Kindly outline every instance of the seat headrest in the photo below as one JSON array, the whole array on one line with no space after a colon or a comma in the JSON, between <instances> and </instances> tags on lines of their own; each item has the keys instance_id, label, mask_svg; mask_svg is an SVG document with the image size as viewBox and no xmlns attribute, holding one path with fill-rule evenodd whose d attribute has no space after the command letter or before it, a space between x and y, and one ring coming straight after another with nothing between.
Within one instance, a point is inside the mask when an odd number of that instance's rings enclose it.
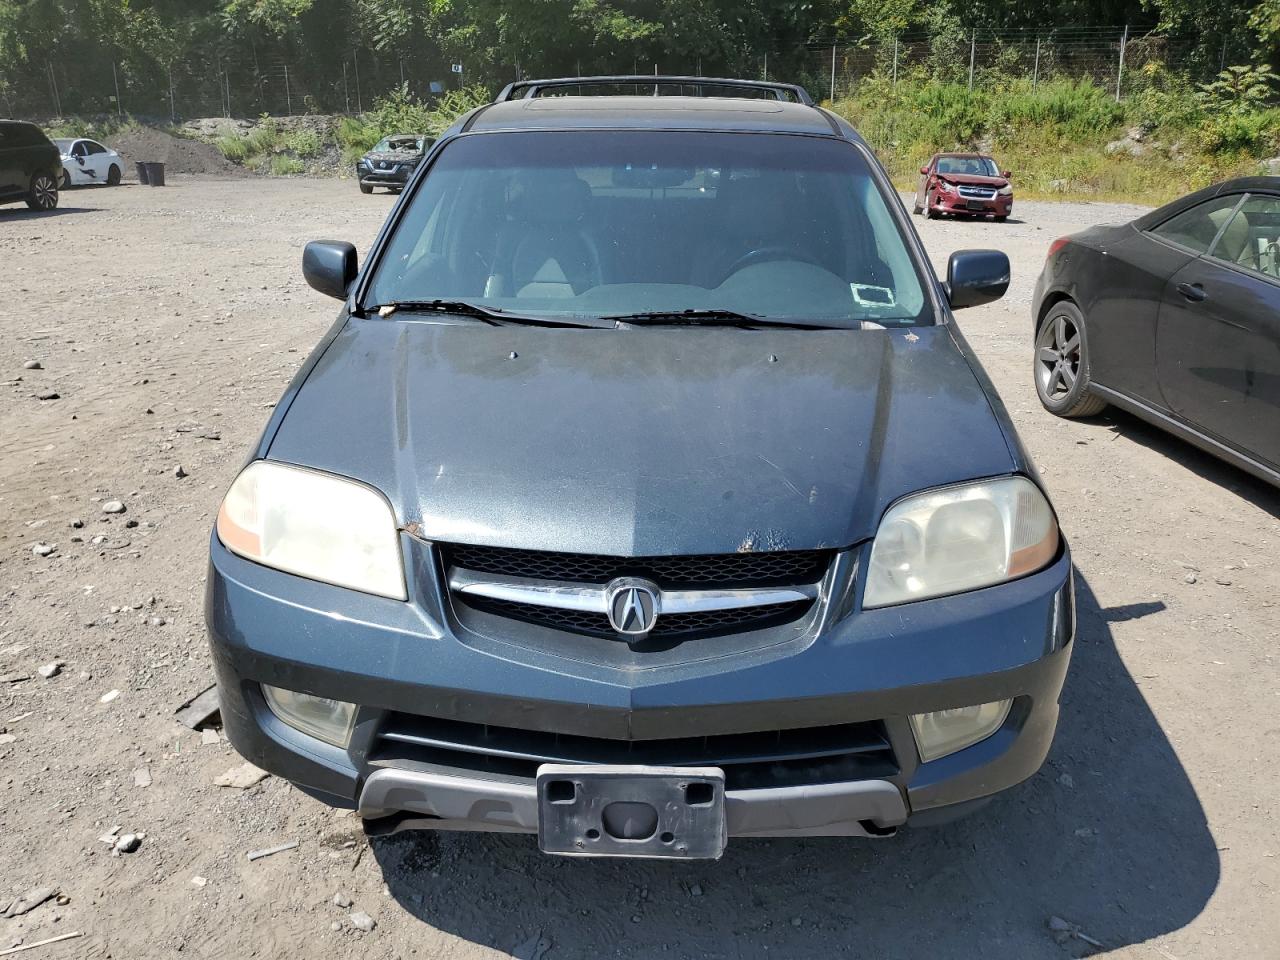
<instances>
[{"instance_id":1,"label":"seat headrest","mask_svg":"<svg viewBox=\"0 0 1280 960\"><path fill-rule=\"evenodd\" d=\"M591 197L590 187L578 177L566 172L549 171L529 176L516 186L519 192L513 205L514 217L535 224L564 224L577 222L583 218Z\"/></svg>"}]
</instances>

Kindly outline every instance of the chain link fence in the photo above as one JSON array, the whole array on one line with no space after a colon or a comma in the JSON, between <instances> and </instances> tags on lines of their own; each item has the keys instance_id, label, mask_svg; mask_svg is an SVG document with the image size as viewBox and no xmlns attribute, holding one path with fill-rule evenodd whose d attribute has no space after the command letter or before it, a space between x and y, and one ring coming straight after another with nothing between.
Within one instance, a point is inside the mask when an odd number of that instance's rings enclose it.
<instances>
[{"instance_id":1,"label":"chain link fence","mask_svg":"<svg viewBox=\"0 0 1280 960\"><path fill-rule=\"evenodd\" d=\"M440 57L406 57L355 48L339 60L318 64L311 58L239 44L164 65L130 63L124 58L92 68L56 59L15 69L0 63L0 112L11 117L48 118L63 116L126 114L161 122L203 117L362 112L402 84L422 99L470 81L470 76ZM970 31L942 36L905 35L897 39L853 44L814 44L799 54L745 50L741 61L753 77L804 81L815 97L841 98L873 72L897 81L915 74L981 88L998 78L1022 77L1034 84L1052 78L1089 78L1122 100L1131 79L1149 63L1162 62L1203 82L1247 52L1205 40L1176 42L1146 29L1123 27ZM616 72L702 73L703 61L653 64L630 58L615 65ZM520 69L513 66L501 82L519 77Z\"/></svg>"},{"instance_id":2,"label":"chain link fence","mask_svg":"<svg viewBox=\"0 0 1280 960\"><path fill-rule=\"evenodd\" d=\"M1188 73L1194 80L1207 80L1230 63L1229 56L1247 51L1234 51L1229 41L1222 42L1213 56L1214 45L1199 41L1174 41L1155 32L1124 26L1043 30L1032 28L996 31L976 30L940 37L906 35L892 40L846 45L815 45L810 48L806 73L815 88L810 92L836 100L853 92L861 80L876 72L894 82L920 71L937 80L962 83L978 89L995 79L1025 79L1033 85L1049 79L1088 79L1122 99L1132 78L1152 63L1164 64Z\"/></svg>"}]
</instances>

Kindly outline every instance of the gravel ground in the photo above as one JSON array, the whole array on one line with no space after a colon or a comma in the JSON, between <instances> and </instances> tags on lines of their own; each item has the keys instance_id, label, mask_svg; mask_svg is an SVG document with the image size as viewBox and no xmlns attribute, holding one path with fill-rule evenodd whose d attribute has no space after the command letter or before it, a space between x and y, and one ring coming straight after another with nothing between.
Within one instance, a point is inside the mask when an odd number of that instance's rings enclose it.
<instances>
[{"instance_id":1,"label":"gravel ground","mask_svg":"<svg viewBox=\"0 0 1280 960\"><path fill-rule=\"evenodd\" d=\"M210 742L173 721L174 708L211 682L201 609L205 546L216 505L290 375L337 312L302 283L298 257L305 239L342 236L366 248L393 200L339 181L177 178L163 191L131 186L74 190L51 215L0 207L0 255L7 290L0 327L0 901L43 886L61 895L0 924L0 948L80 931L83 938L36 948L23 957L505 957L1071 957L1106 951L1125 958L1259 958L1280 956L1280 842L1274 822L1280 728L1275 636L1280 495L1123 414L1070 424L1043 413L1030 386L1029 294L1050 240L1091 223L1130 218L1137 208L1024 202L1008 224L917 222L937 263L961 246L1002 247L1014 258L1014 288L1004 301L959 317L1051 486L1079 567L1080 634L1057 741L1043 772L968 820L883 841L734 841L720 863L577 862L540 856L530 838L426 834L367 844L355 819L326 810L275 777L243 790L214 784L240 761L224 741ZM141 834L137 850L114 855L103 834ZM297 847L250 863L245 852L293 841Z\"/></svg>"}]
</instances>

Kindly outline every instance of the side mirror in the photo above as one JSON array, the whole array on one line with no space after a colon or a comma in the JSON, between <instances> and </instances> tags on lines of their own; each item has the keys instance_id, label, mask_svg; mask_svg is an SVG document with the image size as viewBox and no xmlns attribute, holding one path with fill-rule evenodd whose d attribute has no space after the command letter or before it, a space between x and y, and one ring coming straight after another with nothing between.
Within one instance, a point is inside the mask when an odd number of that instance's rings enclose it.
<instances>
[{"instance_id":1,"label":"side mirror","mask_svg":"<svg viewBox=\"0 0 1280 960\"><path fill-rule=\"evenodd\" d=\"M1006 292L1010 281L1011 271L1009 259L1004 252L993 250L963 250L952 254L948 262L946 286L951 307L956 310L981 305L1000 299Z\"/></svg>"},{"instance_id":2,"label":"side mirror","mask_svg":"<svg viewBox=\"0 0 1280 960\"><path fill-rule=\"evenodd\" d=\"M79 165L83 166L85 162L85 159L83 155L77 155L75 159Z\"/></svg>"},{"instance_id":3,"label":"side mirror","mask_svg":"<svg viewBox=\"0 0 1280 960\"><path fill-rule=\"evenodd\" d=\"M920 175L927 175L929 171L928 166L922 166L920 169Z\"/></svg>"},{"instance_id":4,"label":"side mirror","mask_svg":"<svg viewBox=\"0 0 1280 960\"><path fill-rule=\"evenodd\" d=\"M1011 171L1007 170L1003 170L1001 175L1006 179L1011 179L1012 175Z\"/></svg>"},{"instance_id":5,"label":"side mirror","mask_svg":"<svg viewBox=\"0 0 1280 960\"><path fill-rule=\"evenodd\" d=\"M350 243L341 241L311 241L305 245L303 257L303 275L309 285L318 292L339 299L345 299L351 285L358 273L356 248Z\"/></svg>"}]
</instances>

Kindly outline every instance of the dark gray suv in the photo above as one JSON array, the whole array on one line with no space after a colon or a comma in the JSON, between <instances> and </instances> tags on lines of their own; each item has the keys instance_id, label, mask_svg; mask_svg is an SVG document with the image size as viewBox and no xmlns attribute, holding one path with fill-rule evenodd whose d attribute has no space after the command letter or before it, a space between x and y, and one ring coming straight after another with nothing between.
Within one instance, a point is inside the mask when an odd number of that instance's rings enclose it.
<instances>
[{"instance_id":1,"label":"dark gray suv","mask_svg":"<svg viewBox=\"0 0 1280 960\"><path fill-rule=\"evenodd\" d=\"M33 210L46 211L54 209L58 202L58 186L62 172L60 151L36 125L30 123L10 120L0 120L0 204L23 201Z\"/></svg>"},{"instance_id":2,"label":"dark gray suv","mask_svg":"<svg viewBox=\"0 0 1280 960\"><path fill-rule=\"evenodd\" d=\"M794 86L647 77L524 82L461 120L429 150L358 272L355 249L339 241L308 244L302 268L311 286L344 301L337 320L292 382L222 505L211 541L206 613L228 737L244 756L330 804L357 808L371 834L412 828L526 831L549 853L589 856L718 857L731 836L891 836L902 824L955 817L1036 772L1050 747L1075 630L1071 564L1053 509L996 393L952 320L952 310L997 299L1008 285L1008 258L991 250L957 253L939 283L885 174L857 133Z\"/></svg>"}]
</instances>

